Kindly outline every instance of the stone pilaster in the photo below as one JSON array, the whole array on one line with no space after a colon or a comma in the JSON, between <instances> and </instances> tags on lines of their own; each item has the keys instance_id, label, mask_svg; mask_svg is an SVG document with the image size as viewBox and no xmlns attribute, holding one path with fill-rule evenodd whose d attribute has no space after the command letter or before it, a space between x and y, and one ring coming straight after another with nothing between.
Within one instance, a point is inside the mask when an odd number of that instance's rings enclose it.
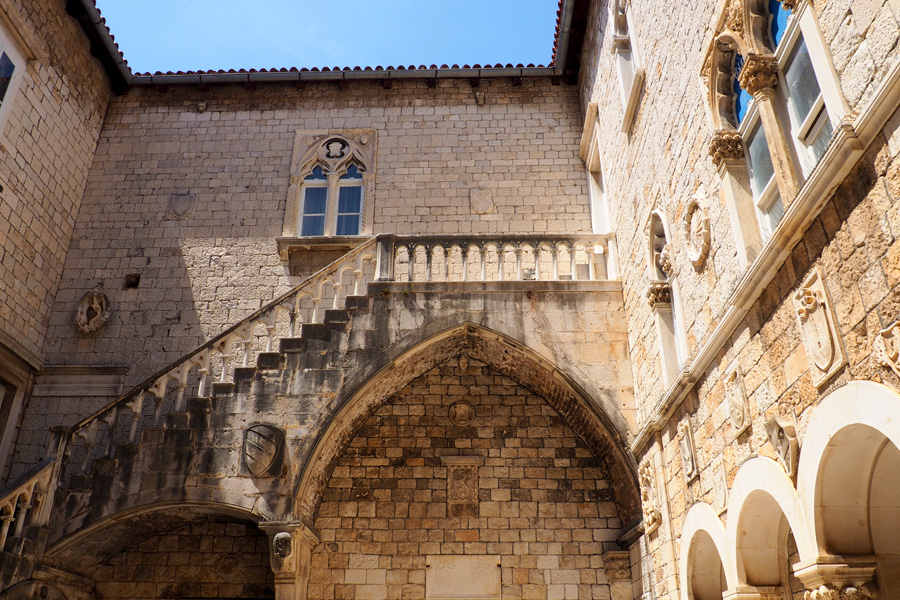
<instances>
[{"instance_id":1,"label":"stone pilaster","mask_svg":"<svg viewBox=\"0 0 900 600\"><path fill-rule=\"evenodd\" d=\"M267 533L269 540L270 559L275 581L275 600L306 600L311 566L311 551L320 540L305 524L293 522L268 522L258 525Z\"/></svg>"}]
</instances>

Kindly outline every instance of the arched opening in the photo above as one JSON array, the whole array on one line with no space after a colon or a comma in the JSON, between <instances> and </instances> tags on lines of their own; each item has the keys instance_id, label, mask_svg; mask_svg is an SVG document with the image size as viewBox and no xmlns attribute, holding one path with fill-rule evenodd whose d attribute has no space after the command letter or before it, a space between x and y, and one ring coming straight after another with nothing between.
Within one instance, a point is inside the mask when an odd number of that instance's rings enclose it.
<instances>
[{"instance_id":1,"label":"arched opening","mask_svg":"<svg viewBox=\"0 0 900 600\"><path fill-rule=\"evenodd\" d=\"M691 540L688 556L688 571L687 588L688 598L695 600L721 600L723 593L727 587L724 570L720 554L711 536L705 531L698 531Z\"/></svg>"},{"instance_id":2,"label":"arched opening","mask_svg":"<svg viewBox=\"0 0 900 600\"><path fill-rule=\"evenodd\" d=\"M45 552L44 565L92 582L94 595L106 599L167 598L274 598L274 576L269 564L268 537L257 526L255 516L242 509L226 505L181 503L146 506L121 513L93 524L53 545Z\"/></svg>"},{"instance_id":3,"label":"arched opening","mask_svg":"<svg viewBox=\"0 0 900 600\"><path fill-rule=\"evenodd\" d=\"M745 498L739 514L735 546L737 571L742 584L755 587L766 586L782 587L789 596L795 590L803 590L803 585L793 573L793 567L800 559L796 541L788 520L781 507L771 494L763 490L754 490Z\"/></svg>"}]
</instances>

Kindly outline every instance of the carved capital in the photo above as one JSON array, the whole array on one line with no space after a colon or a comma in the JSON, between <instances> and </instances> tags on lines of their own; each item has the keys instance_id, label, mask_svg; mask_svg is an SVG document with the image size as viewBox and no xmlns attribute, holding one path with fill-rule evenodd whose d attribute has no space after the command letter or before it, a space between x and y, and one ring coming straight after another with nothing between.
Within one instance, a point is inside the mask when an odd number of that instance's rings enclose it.
<instances>
[{"instance_id":1,"label":"carved capital","mask_svg":"<svg viewBox=\"0 0 900 600\"><path fill-rule=\"evenodd\" d=\"M667 282L655 282L649 284L646 294L647 300L651 307L653 307L661 303L671 304L671 288Z\"/></svg>"},{"instance_id":2,"label":"carved capital","mask_svg":"<svg viewBox=\"0 0 900 600\"><path fill-rule=\"evenodd\" d=\"M837 587L830 585L823 585L816 589L812 590L806 591L804 595L804 600L873 600L878 597L877 591L867 585L857 586Z\"/></svg>"},{"instance_id":3,"label":"carved capital","mask_svg":"<svg viewBox=\"0 0 900 600\"><path fill-rule=\"evenodd\" d=\"M632 579L630 553L626 551L609 550L603 554L604 568L607 578L610 582L619 581L625 581L630 585Z\"/></svg>"},{"instance_id":4,"label":"carved capital","mask_svg":"<svg viewBox=\"0 0 900 600\"><path fill-rule=\"evenodd\" d=\"M798 0L782 0L782 6L786 9L792 11L796 9L798 2Z\"/></svg>"},{"instance_id":5,"label":"carved capital","mask_svg":"<svg viewBox=\"0 0 900 600\"><path fill-rule=\"evenodd\" d=\"M741 87L755 97L771 92L777 84L778 80L778 63L775 57L770 55L761 55L751 54L747 59L739 75L739 82Z\"/></svg>"},{"instance_id":6,"label":"carved capital","mask_svg":"<svg viewBox=\"0 0 900 600\"><path fill-rule=\"evenodd\" d=\"M721 130L715 132L709 146L709 153L714 164L718 167L724 160L736 160L743 159L744 155L743 139L737 131Z\"/></svg>"}]
</instances>

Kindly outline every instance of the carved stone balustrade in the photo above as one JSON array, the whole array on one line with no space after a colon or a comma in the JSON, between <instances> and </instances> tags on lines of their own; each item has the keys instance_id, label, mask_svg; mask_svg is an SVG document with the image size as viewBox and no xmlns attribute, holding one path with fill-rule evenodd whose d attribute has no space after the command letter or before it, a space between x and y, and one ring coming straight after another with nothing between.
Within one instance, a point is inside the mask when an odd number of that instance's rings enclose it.
<instances>
[{"instance_id":1,"label":"carved stone balustrade","mask_svg":"<svg viewBox=\"0 0 900 600\"><path fill-rule=\"evenodd\" d=\"M379 274L379 281L421 282L552 281L596 281L616 278L615 239L613 234L603 235L584 234L568 235L507 234L490 236L462 235L432 236L385 236L379 246L379 254L386 257L378 263L385 268Z\"/></svg>"}]
</instances>

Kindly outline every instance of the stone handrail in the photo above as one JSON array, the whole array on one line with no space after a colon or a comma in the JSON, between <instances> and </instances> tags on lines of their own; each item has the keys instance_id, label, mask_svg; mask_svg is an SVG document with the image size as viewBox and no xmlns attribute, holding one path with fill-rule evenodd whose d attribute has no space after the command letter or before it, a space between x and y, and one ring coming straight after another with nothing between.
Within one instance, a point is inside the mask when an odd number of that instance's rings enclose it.
<instances>
[{"instance_id":1,"label":"stone handrail","mask_svg":"<svg viewBox=\"0 0 900 600\"><path fill-rule=\"evenodd\" d=\"M135 443L143 420L151 416L144 414L145 400L156 401L153 423L158 427L164 414L164 407L169 406L167 413L183 413L187 397L208 397L216 384L229 384L235 368L250 366L250 355L274 351L280 338L297 336L299 324L322 322L325 309L342 309L347 295L363 295L369 278L374 272L376 241L373 237L314 274L298 285L139 384L130 391L99 411L81 421L70 430L63 441L66 457L72 460L76 438L83 440L81 473L86 473L93 458L111 457L116 440ZM131 421L123 431L119 429L120 416L129 411ZM257 331L261 326L266 331L260 335Z\"/></svg>"},{"instance_id":2,"label":"stone handrail","mask_svg":"<svg viewBox=\"0 0 900 600\"><path fill-rule=\"evenodd\" d=\"M25 527L30 525L45 526L49 518L51 502L48 501L51 491L50 487L53 480L53 474L56 457L51 456L44 459L15 481L0 489L0 551L21 554L24 546L20 543Z\"/></svg>"},{"instance_id":3,"label":"stone handrail","mask_svg":"<svg viewBox=\"0 0 900 600\"><path fill-rule=\"evenodd\" d=\"M561 235L539 234L502 234L498 235L444 235L410 236L391 235L379 236L379 255L391 257L391 260L379 260L379 280L416 282L423 281L471 282L476 281L526 281L535 280L558 281L584 281L613 279L617 277L615 234L583 234Z\"/></svg>"}]
</instances>

